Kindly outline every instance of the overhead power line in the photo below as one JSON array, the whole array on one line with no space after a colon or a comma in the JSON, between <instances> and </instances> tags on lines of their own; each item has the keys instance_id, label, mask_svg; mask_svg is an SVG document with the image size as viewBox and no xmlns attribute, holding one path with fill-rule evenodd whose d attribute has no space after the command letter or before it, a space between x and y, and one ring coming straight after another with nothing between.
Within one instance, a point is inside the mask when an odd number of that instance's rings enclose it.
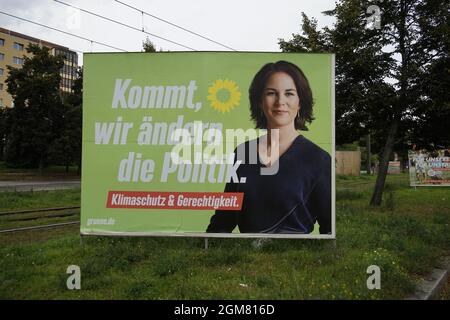
<instances>
[{"instance_id":1,"label":"overhead power line","mask_svg":"<svg viewBox=\"0 0 450 320\"><path fill-rule=\"evenodd\" d=\"M58 0L53 0L56 2L67 6L81 11L97 17L120 25L134 30L137 31L145 33L152 36L177 45L188 49L191 50L197 51L197 50L187 46L171 40L148 32L132 26L113 19L104 16L84 9L74 6Z\"/></svg>"},{"instance_id":2,"label":"overhead power line","mask_svg":"<svg viewBox=\"0 0 450 320\"><path fill-rule=\"evenodd\" d=\"M123 49L112 46L98 41L93 40L74 34L65 31L52 27L39 23L23 18L14 15L1 11L0 10L0 14L2 14L21 20L37 25L43 27L69 35L75 37L88 41L92 43L96 43L110 48L124 52L128 52L129 51Z\"/></svg>"},{"instance_id":3,"label":"overhead power line","mask_svg":"<svg viewBox=\"0 0 450 320\"><path fill-rule=\"evenodd\" d=\"M224 47L233 51L238 51L234 49L221 43L216 41L197 33L185 28L166 20L158 17L142 10L137 8L118 0L114 0L118 3L128 7L137 11L143 14L145 14L151 17L168 24L175 27L192 34L219 45Z\"/></svg>"}]
</instances>

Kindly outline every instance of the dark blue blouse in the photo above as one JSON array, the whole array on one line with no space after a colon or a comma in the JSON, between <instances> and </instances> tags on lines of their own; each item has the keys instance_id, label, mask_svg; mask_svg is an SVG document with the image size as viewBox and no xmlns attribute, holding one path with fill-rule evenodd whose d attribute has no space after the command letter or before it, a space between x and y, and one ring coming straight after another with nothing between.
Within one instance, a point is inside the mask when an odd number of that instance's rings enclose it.
<instances>
[{"instance_id":1,"label":"dark blue blouse","mask_svg":"<svg viewBox=\"0 0 450 320\"><path fill-rule=\"evenodd\" d=\"M242 144L239 148L245 147L245 160L235 156L235 159L244 160L237 170L238 178L246 177L246 183L226 183L225 192L244 192L244 197L241 211L217 210L211 220L206 232L219 233L230 233L237 225L241 233L309 233L313 231L315 222L319 223L321 234L331 233L331 158L329 154L303 136L298 136L284 154L280 155L278 172L273 175L261 175L261 168L265 167L260 161L258 156L254 157L256 160L253 164L249 163L249 142Z\"/></svg>"}]
</instances>

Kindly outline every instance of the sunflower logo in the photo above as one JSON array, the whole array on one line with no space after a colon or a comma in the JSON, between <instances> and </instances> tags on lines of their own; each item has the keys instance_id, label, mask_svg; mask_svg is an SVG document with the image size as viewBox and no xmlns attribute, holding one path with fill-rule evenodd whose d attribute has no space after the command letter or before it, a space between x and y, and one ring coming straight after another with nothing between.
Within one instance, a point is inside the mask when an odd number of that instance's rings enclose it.
<instances>
[{"instance_id":1,"label":"sunflower logo","mask_svg":"<svg viewBox=\"0 0 450 320\"><path fill-rule=\"evenodd\" d=\"M234 81L228 80L223 80L219 79L214 82L214 84L207 89L209 94L207 98L211 102L211 107L223 113L231 111L234 108L239 105L241 96L239 89Z\"/></svg>"}]
</instances>

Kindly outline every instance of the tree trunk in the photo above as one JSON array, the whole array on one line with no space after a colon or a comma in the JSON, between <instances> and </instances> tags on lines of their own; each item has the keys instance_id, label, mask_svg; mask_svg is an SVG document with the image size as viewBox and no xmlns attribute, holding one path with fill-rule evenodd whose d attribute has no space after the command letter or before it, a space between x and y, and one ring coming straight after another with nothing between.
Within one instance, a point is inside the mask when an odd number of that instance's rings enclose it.
<instances>
[{"instance_id":1,"label":"tree trunk","mask_svg":"<svg viewBox=\"0 0 450 320\"><path fill-rule=\"evenodd\" d=\"M41 153L39 163L39 175L41 176L43 175L44 159L43 155Z\"/></svg>"},{"instance_id":2,"label":"tree trunk","mask_svg":"<svg viewBox=\"0 0 450 320\"><path fill-rule=\"evenodd\" d=\"M4 160L4 153L5 145L4 141L6 140L4 135L0 135L0 160Z\"/></svg>"},{"instance_id":3,"label":"tree trunk","mask_svg":"<svg viewBox=\"0 0 450 320\"><path fill-rule=\"evenodd\" d=\"M82 162L81 161L81 156L79 160L78 159L77 170L77 175L79 175L80 177L81 173L81 166Z\"/></svg>"},{"instance_id":4,"label":"tree trunk","mask_svg":"<svg viewBox=\"0 0 450 320\"><path fill-rule=\"evenodd\" d=\"M383 152L382 158L380 164L375 187L370 204L372 206L380 206L382 201L382 195L387 174L389 159L391 155L398 128L398 124L401 118L400 106L401 104L405 110L404 104L407 104L407 97L406 93L408 88L407 75L408 57L405 42L408 36L406 24L406 20L408 12L407 6L410 1L400 0L399 24L398 29L399 33L398 44L398 52L401 57L400 71L399 78L400 85L399 100L395 103L399 103L400 105L394 105L394 117L390 127L388 137Z\"/></svg>"},{"instance_id":5,"label":"tree trunk","mask_svg":"<svg viewBox=\"0 0 450 320\"><path fill-rule=\"evenodd\" d=\"M376 182L375 187L370 204L372 206L380 206L382 201L382 196L386 178L388 169L388 165L390 157L392 153L395 139L397 132L398 124L396 120L394 120L391 125L389 131L388 137L384 148L382 158L379 164L379 168Z\"/></svg>"},{"instance_id":6,"label":"tree trunk","mask_svg":"<svg viewBox=\"0 0 450 320\"><path fill-rule=\"evenodd\" d=\"M372 174L371 169L371 148L370 133L368 133L366 142L367 160L366 162L367 166L367 174Z\"/></svg>"}]
</instances>

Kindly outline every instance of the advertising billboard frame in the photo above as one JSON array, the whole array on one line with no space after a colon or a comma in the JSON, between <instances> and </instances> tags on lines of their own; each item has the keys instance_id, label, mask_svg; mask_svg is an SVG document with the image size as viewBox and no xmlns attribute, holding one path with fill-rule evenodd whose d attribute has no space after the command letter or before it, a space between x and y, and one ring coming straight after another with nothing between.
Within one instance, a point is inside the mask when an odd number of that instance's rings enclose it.
<instances>
[{"instance_id":1,"label":"advertising billboard frame","mask_svg":"<svg viewBox=\"0 0 450 320\"><path fill-rule=\"evenodd\" d=\"M331 142L330 140L331 148L330 156L331 158L331 234L311 234L285 233L281 234L273 233L218 233L196 232L170 232L148 231L143 232L137 231L127 231L123 232L119 231L90 231L86 232L83 227L83 218L80 227L80 234L83 236L132 236L142 237L146 236L155 237L189 237L212 238L269 238L292 239L336 239L336 231L335 184L335 91L335 54L318 54L310 53L306 54L294 53L266 52L235 52L209 51L183 52L174 52L152 53L150 54L165 55L208 53L245 54L250 54L255 53L259 54L292 55L328 55L331 59L331 86L330 90L331 100ZM89 53L88 56L97 55L123 55L129 53ZM86 215L83 209L83 195L82 198L82 217ZM83 140L83 160L85 156L84 139ZM82 119L85 124L85 112ZM84 160L82 169L85 167ZM150 53L141 53L145 55ZM86 88L83 93L86 94Z\"/></svg>"}]
</instances>

